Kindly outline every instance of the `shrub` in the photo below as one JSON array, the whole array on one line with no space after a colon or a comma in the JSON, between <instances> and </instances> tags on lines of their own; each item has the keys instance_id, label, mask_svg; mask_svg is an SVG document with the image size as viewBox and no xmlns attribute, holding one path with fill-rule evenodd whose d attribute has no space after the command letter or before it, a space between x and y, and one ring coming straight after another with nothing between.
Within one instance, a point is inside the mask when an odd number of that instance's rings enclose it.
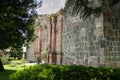
<instances>
[{"instance_id":1,"label":"shrub","mask_svg":"<svg viewBox=\"0 0 120 80\"><path fill-rule=\"evenodd\" d=\"M52 68L51 70L50 66L45 66L45 64L43 68L43 66L34 66L28 67L23 70L18 71L10 76L10 80L45 80L50 79L48 80L53 80L54 76L53 72L52 74Z\"/></svg>"},{"instance_id":2,"label":"shrub","mask_svg":"<svg viewBox=\"0 0 120 80\"><path fill-rule=\"evenodd\" d=\"M44 65L33 66L31 67L26 68L23 70L21 70L15 73L10 76L10 80L120 80L120 76L119 78L120 73L120 69L118 68L110 68L98 67L96 68L92 67L88 67L77 65L51 65L44 64Z\"/></svg>"},{"instance_id":3,"label":"shrub","mask_svg":"<svg viewBox=\"0 0 120 80\"><path fill-rule=\"evenodd\" d=\"M4 65L7 64L9 64L9 60L10 56L9 54L4 55L6 54L2 54L1 60Z\"/></svg>"}]
</instances>

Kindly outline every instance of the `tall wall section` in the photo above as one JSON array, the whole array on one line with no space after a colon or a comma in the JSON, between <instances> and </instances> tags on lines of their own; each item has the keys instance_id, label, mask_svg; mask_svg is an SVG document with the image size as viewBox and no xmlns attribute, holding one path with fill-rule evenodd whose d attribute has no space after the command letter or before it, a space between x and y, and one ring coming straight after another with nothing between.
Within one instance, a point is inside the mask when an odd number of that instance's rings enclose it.
<instances>
[{"instance_id":1,"label":"tall wall section","mask_svg":"<svg viewBox=\"0 0 120 80\"><path fill-rule=\"evenodd\" d=\"M29 47L27 50L26 57L27 60L31 61L35 61L34 52L35 54L34 47L34 42L30 42Z\"/></svg>"},{"instance_id":2,"label":"tall wall section","mask_svg":"<svg viewBox=\"0 0 120 80\"><path fill-rule=\"evenodd\" d=\"M37 20L35 24L39 27L34 30L36 30L35 34L38 36L34 42L30 45L30 49L28 51L28 58L37 60L37 56L38 57L42 55L40 54L47 53L46 58L46 63L53 64L73 64L91 66L100 66L119 67L120 65L120 19L120 4L116 5L118 6L114 6L114 8L112 10L110 9L105 6L104 7L103 13L98 17L96 17L93 15L92 15L86 19L85 20L80 18L80 15L74 16L72 16L70 15L71 11L70 9L66 9L64 10L64 14L62 14L62 11L60 11L55 14L47 15L43 15L39 16L38 21ZM35 57L30 57L33 56Z\"/></svg>"},{"instance_id":3,"label":"tall wall section","mask_svg":"<svg viewBox=\"0 0 120 80\"><path fill-rule=\"evenodd\" d=\"M70 16L69 13L65 13L66 17L64 17L63 24L62 44L63 60L63 64L74 64L89 65L96 66L98 64L102 63L101 59L99 59L103 57L102 56L103 52L102 51L104 46L103 43L102 39L104 38L103 27L103 16L101 16L98 18L93 17L95 16L91 16L84 21L78 16Z\"/></svg>"},{"instance_id":4,"label":"tall wall section","mask_svg":"<svg viewBox=\"0 0 120 80\"><path fill-rule=\"evenodd\" d=\"M38 58L41 58L43 61L43 54L44 56L44 60L46 63L53 64L61 64L62 62L62 56L61 58L62 52L62 33L63 21L63 17L62 10L58 11L57 13L49 15L39 15L37 19L36 18L35 27L35 32L36 38L32 43L31 41L30 47L27 52L27 59L30 60L37 61Z\"/></svg>"},{"instance_id":5,"label":"tall wall section","mask_svg":"<svg viewBox=\"0 0 120 80\"><path fill-rule=\"evenodd\" d=\"M113 7L113 9L110 9L105 6L103 14L104 19L103 24L104 22L104 28L105 42L105 50L104 54L106 66L119 67L120 67L120 2L118 5Z\"/></svg>"},{"instance_id":6,"label":"tall wall section","mask_svg":"<svg viewBox=\"0 0 120 80\"><path fill-rule=\"evenodd\" d=\"M47 21L48 23L47 15L39 15L35 22L34 26L35 26L34 30L35 28L35 33L34 33L36 38L35 39L35 40L31 42L27 51L27 59L31 61L37 61L38 57L40 57L41 53L47 49L48 44L47 41L48 43L47 39L48 40L47 36L48 38L47 29Z\"/></svg>"},{"instance_id":7,"label":"tall wall section","mask_svg":"<svg viewBox=\"0 0 120 80\"><path fill-rule=\"evenodd\" d=\"M62 53L62 34L63 20L62 10L59 11L55 14L50 15L49 20L50 20L49 23L48 31L49 35L48 36L48 51L47 62L51 64L61 64L62 63L62 59L61 55Z\"/></svg>"},{"instance_id":8,"label":"tall wall section","mask_svg":"<svg viewBox=\"0 0 120 80\"><path fill-rule=\"evenodd\" d=\"M104 8L104 12L98 17L96 17L92 15L85 20L82 19L81 20L79 15L77 16L71 16L70 13L71 10L69 10L65 9L65 13L63 19L63 25L62 40L62 44L63 60L63 64L74 64L90 66L119 66L120 58L119 60L120 45L119 47L120 42L119 38L120 18L119 13L120 15L120 5L116 5L118 6L114 8L114 12L113 9L110 13L106 7Z\"/></svg>"}]
</instances>

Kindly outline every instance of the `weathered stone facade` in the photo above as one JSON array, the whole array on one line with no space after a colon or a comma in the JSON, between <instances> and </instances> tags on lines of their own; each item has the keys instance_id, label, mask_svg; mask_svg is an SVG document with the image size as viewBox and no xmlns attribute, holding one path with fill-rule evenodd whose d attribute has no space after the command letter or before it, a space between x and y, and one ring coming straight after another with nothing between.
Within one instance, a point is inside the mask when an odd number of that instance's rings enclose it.
<instances>
[{"instance_id":1,"label":"weathered stone facade","mask_svg":"<svg viewBox=\"0 0 120 80\"><path fill-rule=\"evenodd\" d=\"M47 42L48 38L47 40L48 33L47 35L47 21L48 23L47 19L47 15L39 15L35 22L35 33L34 33L36 36L35 40L32 42L31 42L27 51L27 59L31 61L37 61L37 60L40 56L41 52L47 49L47 44L48 46Z\"/></svg>"},{"instance_id":2,"label":"weathered stone facade","mask_svg":"<svg viewBox=\"0 0 120 80\"><path fill-rule=\"evenodd\" d=\"M31 46L27 49L26 58L27 60L31 61L35 61L34 52L35 54L34 47L34 42L30 42L29 46Z\"/></svg>"},{"instance_id":3,"label":"weathered stone facade","mask_svg":"<svg viewBox=\"0 0 120 80\"><path fill-rule=\"evenodd\" d=\"M104 23L104 29L105 43L104 55L105 59L106 66L120 67L120 3L116 6L115 6L113 10L109 10L109 9L108 7L105 11L104 9L103 15L104 19L103 25Z\"/></svg>"},{"instance_id":4,"label":"weathered stone facade","mask_svg":"<svg viewBox=\"0 0 120 80\"><path fill-rule=\"evenodd\" d=\"M68 15L67 18L64 18L63 33L62 46L62 50L64 54L63 59L63 64L76 64L87 65L91 65L93 66L99 63L99 65L101 61L100 61L102 57L102 52L101 52L103 48L104 43L103 42L102 38L104 38L103 27L102 22L103 24L103 19L104 18L100 17L96 20L97 19L93 16L92 16L88 18L84 21L79 18L79 16L75 16L73 17L72 15L72 17ZM98 24L100 25L97 25Z\"/></svg>"},{"instance_id":5,"label":"weathered stone facade","mask_svg":"<svg viewBox=\"0 0 120 80\"><path fill-rule=\"evenodd\" d=\"M47 53L46 58L46 63L53 64L73 64L91 66L95 66L93 67L100 66L119 67L120 67L120 35L119 37L120 31L120 15L119 17L120 11L120 5L116 5L118 6L114 7L114 10L110 10L110 9L106 7L99 17L94 17L96 16L92 15L86 19L85 20L81 19L79 15L75 16L71 16L69 10L63 10L65 11L63 15L61 10L55 14L49 15L44 15L39 16L39 19L41 20L36 21L41 23L43 24L38 24L39 27L36 29L36 33L38 37L35 41L34 50L34 56L36 60L42 54Z\"/></svg>"},{"instance_id":6,"label":"weathered stone facade","mask_svg":"<svg viewBox=\"0 0 120 80\"><path fill-rule=\"evenodd\" d=\"M120 49L118 48L120 48L119 44L120 44L119 36L120 20L120 15L119 17L120 11L120 7L118 4L117 9L113 10L115 11L109 12L106 7L103 13L102 13L100 17L96 17L92 15L85 20L80 19L79 16L70 16L69 12L66 12L63 21L63 29L62 44L63 60L63 64L77 64L89 66L120 66L120 59L119 55Z\"/></svg>"},{"instance_id":7,"label":"weathered stone facade","mask_svg":"<svg viewBox=\"0 0 120 80\"><path fill-rule=\"evenodd\" d=\"M32 52L32 57L34 54L34 60L37 61L37 59L41 56L45 54L46 57L45 60L46 63L55 64L60 64L62 63L62 59L61 55L62 51L61 52L62 48L62 30L63 16L61 11L59 11L55 14L49 15L39 15L38 19L36 19L35 26L36 26L35 31L35 33L37 37L33 43L34 45L34 51L33 51ZM31 51L32 50L33 50L33 47L33 45L30 45L31 47L28 50L28 59L30 58L29 53L30 55ZM32 49L31 49L31 48L32 46Z\"/></svg>"},{"instance_id":8,"label":"weathered stone facade","mask_svg":"<svg viewBox=\"0 0 120 80\"><path fill-rule=\"evenodd\" d=\"M62 62L62 56L61 58L62 52L62 29L63 23L62 25L63 21L63 16L61 11L60 11L55 14L51 15L49 19L48 34L48 50L47 63L54 64L61 64Z\"/></svg>"}]
</instances>

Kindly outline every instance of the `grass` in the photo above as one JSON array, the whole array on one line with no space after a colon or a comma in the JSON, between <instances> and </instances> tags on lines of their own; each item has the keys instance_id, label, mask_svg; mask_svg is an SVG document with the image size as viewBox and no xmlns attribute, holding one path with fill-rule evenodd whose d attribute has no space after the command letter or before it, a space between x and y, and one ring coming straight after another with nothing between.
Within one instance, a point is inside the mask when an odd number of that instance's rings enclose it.
<instances>
[{"instance_id":1,"label":"grass","mask_svg":"<svg viewBox=\"0 0 120 80\"><path fill-rule=\"evenodd\" d=\"M4 67L5 71L1 71L0 74L0 80L9 80L9 76L17 71L18 70L23 69L27 66L22 65L24 64L20 64L18 65L13 66L11 65L4 65Z\"/></svg>"},{"instance_id":2,"label":"grass","mask_svg":"<svg viewBox=\"0 0 120 80\"><path fill-rule=\"evenodd\" d=\"M17 70L15 71L22 69L23 69L28 66L24 64L16 64L14 65L4 65L5 70Z\"/></svg>"},{"instance_id":3,"label":"grass","mask_svg":"<svg viewBox=\"0 0 120 80\"><path fill-rule=\"evenodd\" d=\"M14 64L14 62L8 65L4 65L4 69L6 69L4 71L0 71L0 80L9 80L9 76L17 71L25 68L26 67L30 66L31 65L26 65L23 61L23 63L20 61L16 61L18 62Z\"/></svg>"},{"instance_id":4,"label":"grass","mask_svg":"<svg viewBox=\"0 0 120 80\"><path fill-rule=\"evenodd\" d=\"M16 70L7 70L3 71L0 71L0 80L9 80L9 75L10 75L16 72Z\"/></svg>"}]
</instances>

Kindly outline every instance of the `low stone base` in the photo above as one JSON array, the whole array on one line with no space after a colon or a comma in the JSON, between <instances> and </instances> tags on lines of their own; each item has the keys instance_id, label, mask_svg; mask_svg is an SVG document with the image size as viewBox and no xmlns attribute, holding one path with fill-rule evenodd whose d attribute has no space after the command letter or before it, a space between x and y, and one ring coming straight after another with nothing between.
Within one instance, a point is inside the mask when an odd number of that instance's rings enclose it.
<instances>
[{"instance_id":1,"label":"low stone base","mask_svg":"<svg viewBox=\"0 0 120 80\"><path fill-rule=\"evenodd\" d=\"M47 57L47 63L50 64L62 64L62 53L60 52L61 53L54 52L52 52L48 54Z\"/></svg>"}]
</instances>

